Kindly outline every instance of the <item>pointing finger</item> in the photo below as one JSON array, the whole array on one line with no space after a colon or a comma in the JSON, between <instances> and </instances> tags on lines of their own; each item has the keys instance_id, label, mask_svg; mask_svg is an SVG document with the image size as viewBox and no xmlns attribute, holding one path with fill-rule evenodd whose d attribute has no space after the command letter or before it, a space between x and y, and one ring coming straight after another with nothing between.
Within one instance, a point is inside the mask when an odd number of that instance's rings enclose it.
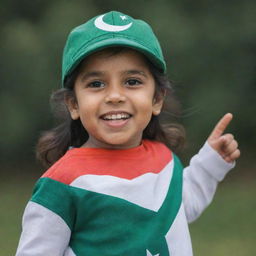
<instances>
[{"instance_id":1,"label":"pointing finger","mask_svg":"<svg viewBox=\"0 0 256 256\"><path fill-rule=\"evenodd\" d=\"M230 113L228 113L224 115L217 124L210 135L208 139L208 140L212 140L213 138L213 140L219 138L224 132L227 127L231 121L233 117L234 116Z\"/></svg>"}]
</instances>

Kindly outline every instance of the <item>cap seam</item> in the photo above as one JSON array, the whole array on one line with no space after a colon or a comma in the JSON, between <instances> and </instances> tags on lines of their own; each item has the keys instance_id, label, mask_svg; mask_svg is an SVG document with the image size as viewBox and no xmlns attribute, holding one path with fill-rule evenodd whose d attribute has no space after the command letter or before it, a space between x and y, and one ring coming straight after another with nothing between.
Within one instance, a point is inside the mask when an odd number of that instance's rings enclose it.
<instances>
[{"instance_id":1,"label":"cap seam","mask_svg":"<svg viewBox=\"0 0 256 256\"><path fill-rule=\"evenodd\" d=\"M111 14L112 18L112 22L114 26L115 24L114 17L113 16L113 12L111 13L112 15Z\"/></svg>"}]
</instances>

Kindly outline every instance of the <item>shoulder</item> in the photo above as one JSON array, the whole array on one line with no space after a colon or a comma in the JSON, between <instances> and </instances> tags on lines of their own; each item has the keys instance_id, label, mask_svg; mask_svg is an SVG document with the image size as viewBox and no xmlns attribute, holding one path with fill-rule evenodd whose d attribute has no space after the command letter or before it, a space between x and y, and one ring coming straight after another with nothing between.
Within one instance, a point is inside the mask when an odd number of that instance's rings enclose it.
<instances>
[{"instance_id":1,"label":"shoulder","mask_svg":"<svg viewBox=\"0 0 256 256\"><path fill-rule=\"evenodd\" d=\"M146 150L151 151L151 153L156 153L160 154L162 153L166 155L170 156L172 155L172 151L164 144L162 142L150 140L143 140L143 144Z\"/></svg>"},{"instance_id":2,"label":"shoulder","mask_svg":"<svg viewBox=\"0 0 256 256\"><path fill-rule=\"evenodd\" d=\"M49 168L42 176L42 178L49 178L56 181L69 185L72 181L77 175L77 171L81 169L81 166L84 166L85 158L75 154L73 154L72 150L68 150L65 155L62 157Z\"/></svg>"},{"instance_id":3,"label":"shoulder","mask_svg":"<svg viewBox=\"0 0 256 256\"><path fill-rule=\"evenodd\" d=\"M149 152L150 151L152 152L150 153L153 157L159 159L156 161L160 162L159 161L164 164L170 162L176 163L175 164L175 165L180 167L183 169L182 163L181 162L178 156L169 149L166 145L161 142L155 141L146 140L144 143L146 148L148 148Z\"/></svg>"},{"instance_id":4,"label":"shoulder","mask_svg":"<svg viewBox=\"0 0 256 256\"><path fill-rule=\"evenodd\" d=\"M144 140L143 143L145 150L145 157L148 161L148 164L153 166L155 165L163 167L164 166L169 163L173 161L176 161L177 157L166 145L161 142L158 141Z\"/></svg>"},{"instance_id":5,"label":"shoulder","mask_svg":"<svg viewBox=\"0 0 256 256\"><path fill-rule=\"evenodd\" d=\"M168 162L172 160L177 157L166 145L161 142L157 141L156 141L147 140L143 141L144 146L148 154L152 156L151 157L160 159L163 162Z\"/></svg>"}]
</instances>

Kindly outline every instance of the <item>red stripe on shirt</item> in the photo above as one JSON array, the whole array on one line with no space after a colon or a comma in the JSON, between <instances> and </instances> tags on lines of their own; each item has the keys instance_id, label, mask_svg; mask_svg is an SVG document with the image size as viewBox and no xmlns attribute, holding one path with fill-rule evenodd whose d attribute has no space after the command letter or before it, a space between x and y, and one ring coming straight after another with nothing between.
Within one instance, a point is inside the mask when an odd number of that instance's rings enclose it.
<instances>
[{"instance_id":1,"label":"red stripe on shirt","mask_svg":"<svg viewBox=\"0 0 256 256\"><path fill-rule=\"evenodd\" d=\"M98 175L109 175L130 180L149 172L158 173L172 160L172 152L163 144L155 141L143 140L142 144L135 148L120 150L111 150L95 148L75 148L70 150L50 168L45 173L42 177L47 177L61 182L66 184L70 184L74 180L80 176L89 174Z\"/></svg>"}]
</instances>

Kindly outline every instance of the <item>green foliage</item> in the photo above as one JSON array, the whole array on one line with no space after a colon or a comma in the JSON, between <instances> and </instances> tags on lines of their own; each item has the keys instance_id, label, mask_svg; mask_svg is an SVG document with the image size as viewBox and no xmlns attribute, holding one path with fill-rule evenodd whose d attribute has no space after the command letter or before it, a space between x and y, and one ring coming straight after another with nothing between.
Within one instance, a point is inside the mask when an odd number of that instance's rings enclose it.
<instances>
[{"instance_id":1,"label":"green foliage","mask_svg":"<svg viewBox=\"0 0 256 256\"><path fill-rule=\"evenodd\" d=\"M2 112L1 139L0 147L2 160L8 164L10 156L15 155L17 160L32 159L34 147L40 131L51 128L53 123L48 102L50 93L60 86L61 59L63 47L68 33L73 27L86 21L96 15L111 10L118 10L138 18L144 19L151 24L161 43L167 61L170 78L175 81L177 94L183 105L183 112L181 119L188 131L189 148L193 151L205 140L216 121L226 112L233 112L235 117L230 130L235 133L244 148L252 148L256 141L255 131L256 120L252 118L255 110L256 92L256 64L255 59L256 51L255 16L256 2L251 0L229 2L220 0L214 1L200 1L192 2L187 0L159 1L130 1L126 2L110 0L73 1L61 0L9 1L5 0L1 2L0 17L1 25L0 49L1 67L0 71L1 81L0 107Z\"/></svg>"}]
</instances>

